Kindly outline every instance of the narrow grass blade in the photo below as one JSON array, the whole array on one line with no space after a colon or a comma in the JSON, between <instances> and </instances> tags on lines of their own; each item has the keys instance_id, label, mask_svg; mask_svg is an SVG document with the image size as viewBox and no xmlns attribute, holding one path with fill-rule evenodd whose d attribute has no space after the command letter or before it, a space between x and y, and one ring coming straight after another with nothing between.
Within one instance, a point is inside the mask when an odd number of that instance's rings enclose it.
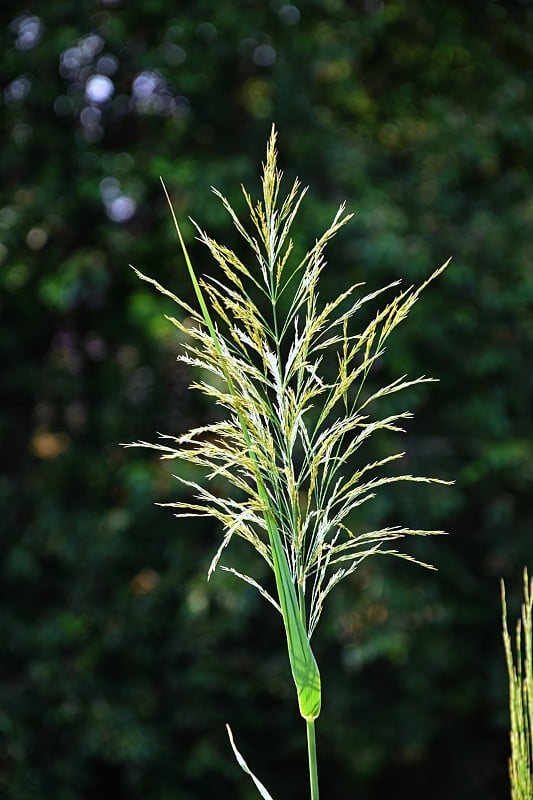
<instances>
[{"instance_id":1,"label":"narrow grass blade","mask_svg":"<svg viewBox=\"0 0 533 800\"><path fill-rule=\"evenodd\" d=\"M251 777L262 798L265 800L273 800L273 798L258 778L251 771L243 757L238 750L235 744L232 732L230 726L227 724L226 726L230 743L237 761L242 770Z\"/></svg>"}]
</instances>

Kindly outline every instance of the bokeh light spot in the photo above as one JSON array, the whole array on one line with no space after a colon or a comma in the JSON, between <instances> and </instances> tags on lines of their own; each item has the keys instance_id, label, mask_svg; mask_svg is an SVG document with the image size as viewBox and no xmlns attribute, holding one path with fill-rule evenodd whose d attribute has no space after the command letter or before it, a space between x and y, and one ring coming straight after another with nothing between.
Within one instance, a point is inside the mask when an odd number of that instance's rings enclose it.
<instances>
[{"instance_id":1,"label":"bokeh light spot","mask_svg":"<svg viewBox=\"0 0 533 800\"><path fill-rule=\"evenodd\" d=\"M96 67L99 73L108 76L114 74L117 70L119 65L119 61L114 55L110 54L105 54L99 58L97 62Z\"/></svg>"},{"instance_id":2,"label":"bokeh light spot","mask_svg":"<svg viewBox=\"0 0 533 800\"><path fill-rule=\"evenodd\" d=\"M276 60L277 55L275 49L270 45L266 44L262 44L255 48L253 55L253 61L257 66L264 67L269 67L273 65Z\"/></svg>"},{"instance_id":3,"label":"bokeh light spot","mask_svg":"<svg viewBox=\"0 0 533 800\"><path fill-rule=\"evenodd\" d=\"M298 24L301 18L300 10L294 5L290 4L287 4L282 6L279 10L278 14L280 19L283 24L290 26Z\"/></svg>"},{"instance_id":4,"label":"bokeh light spot","mask_svg":"<svg viewBox=\"0 0 533 800\"><path fill-rule=\"evenodd\" d=\"M216 37L218 32L215 26L210 22L205 22L198 25L197 30L197 34L199 38L207 42L213 41Z\"/></svg>"},{"instance_id":5,"label":"bokeh light spot","mask_svg":"<svg viewBox=\"0 0 533 800\"><path fill-rule=\"evenodd\" d=\"M74 104L72 99L66 95L59 95L55 100L53 106L54 111L57 116L67 116L72 113L74 108Z\"/></svg>"},{"instance_id":6,"label":"bokeh light spot","mask_svg":"<svg viewBox=\"0 0 533 800\"><path fill-rule=\"evenodd\" d=\"M187 97L181 96L172 99L170 105L171 110L172 114L178 117L185 117L189 114L191 110L191 106L190 102Z\"/></svg>"},{"instance_id":7,"label":"bokeh light spot","mask_svg":"<svg viewBox=\"0 0 533 800\"><path fill-rule=\"evenodd\" d=\"M43 27L41 19L35 15L23 14L16 18L10 25L10 29L17 34L15 45L18 50L29 50L36 46L40 40L43 32Z\"/></svg>"},{"instance_id":8,"label":"bokeh light spot","mask_svg":"<svg viewBox=\"0 0 533 800\"><path fill-rule=\"evenodd\" d=\"M68 449L70 442L70 437L65 433L54 433L46 431L37 431L34 435L31 441L31 448L34 455L41 459L47 460L56 458Z\"/></svg>"},{"instance_id":9,"label":"bokeh light spot","mask_svg":"<svg viewBox=\"0 0 533 800\"><path fill-rule=\"evenodd\" d=\"M114 85L110 78L104 75L97 74L88 79L85 92L88 100L95 103L104 103L110 99L114 92Z\"/></svg>"},{"instance_id":10,"label":"bokeh light spot","mask_svg":"<svg viewBox=\"0 0 533 800\"><path fill-rule=\"evenodd\" d=\"M157 87L158 83L158 78L156 74L152 72L142 72L133 80L132 90L134 95L139 98L145 98L153 94Z\"/></svg>"},{"instance_id":11,"label":"bokeh light spot","mask_svg":"<svg viewBox=\"0 0 533 800\"><path fill-rule=\"evenodd\" d=\"M32 136L34 131L32 126L27 123L23 122L18 122L13 128L11 134L13 140L18 147L23 147L29 141Z\"/></svg>"},{"instance_id":12,"label":"bokeh light spot","mask_svg":"<svg viewBox=\"0 0 533 800\"><path fill-rule=\"evenodd\" d=\"M153 591L157 586L159 582L159 575L152 569L145 568L135 575L130 584L133 592L138 595L146 595Z\"/></svg>"},{"instance_id":13,"label":"bokeh light spot","mask_svg":"<svg viewBox=\"0 0 533 800\"><path fill-rule=\"evenodd\" d=\"M48 235L47 231L43 228L39 227L32 227L29 231L26 237L26 242L29 248L35 251L41 250L46 244L48 240Z\"/></svg>"},{"instance_id":14,"label":"bokeh light spot","mask_svg":"<svg viewBox=\"0 0 533 800\"><path fill-rule=\"evenodd\" d=\"M186 61L187 54L184 48L172 42L166 42L163 46L163 55L166 62L173 66L178 66Z\"/></svg>"},{"instance_id":15,"label":"bokeh light spot","mask_svg":"<svg viewBox=\"0 0 533 800\"><path fill-rule=\"evenodd\" d=\"M32 82L29 77L25 75L21 75L6 86L4 90L4 99L7 104L19 102L23 100L29 93L32 86Z\"/></svg>"},{"instance_id":16,"label":"bokeh light spot","mask_svg":"<svg viewBox=\"0 0 533 800\"><path fill-rule=\"evenodd\" d=\"M134 216L137 206L136 202L133 198L126 195L120 195L115 198L106 206L107 214L112 221L119 222L126 222Z\"/></svg>"}]
</instances>

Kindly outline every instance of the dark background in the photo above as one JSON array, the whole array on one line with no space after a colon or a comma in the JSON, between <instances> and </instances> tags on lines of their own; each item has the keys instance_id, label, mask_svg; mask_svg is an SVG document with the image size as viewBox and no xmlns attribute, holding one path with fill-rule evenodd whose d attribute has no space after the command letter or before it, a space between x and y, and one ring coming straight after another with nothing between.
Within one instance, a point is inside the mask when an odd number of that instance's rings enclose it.
<instances>
[{"instance_id":1,"label":"dark background","mask_svg":"<svg viewBox=\"0 0 533 800\"><path fill-rule=\"evenodd\" d=\"M305 731L298 717L279 620L255 593L222 573L206 585L205 574L220 533L212 524L179 520L152 503L180 496L168 467L148 451L123 450L119 443L183 431L211 413L175 360L179 343L163 315L171 309L127 268L130 262L187 298L191 297L158 177L167 181L199 272L209 267L186 219L189 214L219 240L236 245L234 233L209 186L218 186L241 211L240 181L255 193L270 125L278 125L281 166L311 187L295 233L301 246L310 246L344 198L357 216L329 250L322 297L361 279L373 290L388 281L420 282L451 254L452 266L426 294L391 343L383 376L434 374L441 382L413 390L405 401L417 416L406 437L409 471L456 479L455 488L406 488L382 493L368 511L368 524L395 522L448 529L452 536L416 545L414 553L439 567L435 574L400 562L372 561L332 596L314 642L325 685L318 737L323 798L497 800L507 796L507 687L501 639L498 579L505 576L516 615L523 565L532 566L533 443L532 90L531 1L360 0L201 2L159 0L25 3L2 3L0 261L0 532L0 795L7 800L141 800L192 800L257 797L233 759L223 728L228 720L248 761L276 798L306 798ZM250 555L236 547L233 557L245 565Z\"/></svg>"}]
</instances>

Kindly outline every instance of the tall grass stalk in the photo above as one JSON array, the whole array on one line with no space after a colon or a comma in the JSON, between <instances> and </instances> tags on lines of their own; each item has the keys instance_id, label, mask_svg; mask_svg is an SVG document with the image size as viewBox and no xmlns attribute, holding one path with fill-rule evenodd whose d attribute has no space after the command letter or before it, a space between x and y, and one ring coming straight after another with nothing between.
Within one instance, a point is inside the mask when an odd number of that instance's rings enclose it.
<instances>
[{"instance_id":1,"label":"tall grass stalk","mask_svg":"<svg viewBox=\"0 0 533 800\"><path fill-rule=\"evenodd\" d=\"M513 648L507 625L507 608L504 582L501 583L503 618L503 635L509 682L510 730L510 739L511 753L509 761L509 774L512 800L531 800L533 796L533 579L529 580L527 570L524 568L523 581L524 602L521 609L521 616L517 621L515 635L515 654Z\"/></svg>"},{"instance_id":2,"label":"tall grass stalk","mask_svg":"<svg viewBox=\"0 0 533 800\"><path fill-rule=\"evenodd\" d=\"M319 799L314 723L321 709L321 677L310 642L329 592L371 555L389 555L421 563L395 546L407 537L442 533L397 526L364 532L350 527L352 512L374 497L380 487L397 482L445 483L437 479L383 471L404 455L398 451L366 464L361 454L368 440L380 431L400 433L409 411L379 415L379 400L431 379L402 376L377 389L366 389L367 375L384 353L387 339L408 314L427 284L443 271L445 263L419 288L398 289L399 280L373 292L361 293L362 283L350 287L328 303L319 303L318 283L326 264L324 253L327 243L351 218L342 205L330 225L299 262L292 257L291 230L306 192L296 180L285 196L281 195L282 176L277 166L276 133L272 128L262 175L262 198L255 202L242 187L250 221L243 223L226 198L214 189L249 251L251 263L197 227L198 238L208 248L218 269L213 277L197 277L167 194L176 230L198 305L198 311L147 276L137 274L175 301L182 313L169 319L187 339L178 360L202 373L192 387L212 399L221 409L220 419L177 436L163 435L158 443L136 443L160 451L162 458L188 462L204 469L205 479L197 482L176 475L191 495L187 500L170 503L180 517L211 516L221 523L223 534L208 571L208 578L218 566L256 588L281 616L300 712L306 723L311 799ZM233 537L243 538L274 573L273 588L223 562ZM394 289L395 293L357 333L351 328L362 307ZM230 741L240 766L250 775L263 799L271 797L237 750L230 730ZM209 487L213 479L224 480L229 488L225 495Z\"/></svg>"}]
</instances>

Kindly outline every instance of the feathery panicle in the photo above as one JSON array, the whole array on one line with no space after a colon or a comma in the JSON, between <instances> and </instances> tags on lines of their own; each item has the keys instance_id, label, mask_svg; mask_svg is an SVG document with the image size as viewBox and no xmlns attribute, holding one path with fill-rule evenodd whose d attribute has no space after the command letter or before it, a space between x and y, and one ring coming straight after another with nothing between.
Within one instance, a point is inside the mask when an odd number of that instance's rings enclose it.
<instances>
[{"instance_id":1,"label":"feathery panicle","mask_svg":"<svg viewBox=\"0 0 533 800\"><path fill-rule=\"evenodd\" d=\"M349 528L352 511L372 498L381 486L401 481L443 483L435 479L383 473L384 468L404 455L399 452L365 464L360 450L379 431L399 432L407 411L383 417L374 411L380 399L431 379L402 376L365 397L362 390L373 364L383 355L388 337L406 317L424 289L447 265L441 267L420 287L401 290L358 333L353 330L359 309L397 287L397 282L363 295L360 284L349 287L325 305L319 304L318 283L325 265L325 245L351 218L342 205L329 226L298 264L292 261L291 229L305 193L296 180L284 198L276 154L276 132L272 130L263 171L262 199L256 202L242 188L252 225L243 224L225 197L215 190L252 256L251 262L198 229L199 240L206 245L219 269L217 275L197 280L174 218L202 313L198 313L148 278L157 288L173 298L189 318L190 327L175 319L170 320L188 337L180 360L203 371L194 388L212 398L222 411L223 420L153 446L165 457L188 461L205 469L205 483L186 483L194 496L191 500L172 504L180 515L208 514L222 522L224 536L211 564L210 575L225 555L234 535L246 540L275 571L277 598L250 576L242 575L231 566L226 568L259 590L283 615L293 672L305 718L312 720L319 710L319 677L309 643L329 591L369 556L388 554L414 561L412 557L388 546L407 537L442 533L398 527L362 534ZM224 497L206 488L215 476L225 479L232 490ZM332 380L330 367L337 362L338 372Z\"/></svg>"}]
</instances>

